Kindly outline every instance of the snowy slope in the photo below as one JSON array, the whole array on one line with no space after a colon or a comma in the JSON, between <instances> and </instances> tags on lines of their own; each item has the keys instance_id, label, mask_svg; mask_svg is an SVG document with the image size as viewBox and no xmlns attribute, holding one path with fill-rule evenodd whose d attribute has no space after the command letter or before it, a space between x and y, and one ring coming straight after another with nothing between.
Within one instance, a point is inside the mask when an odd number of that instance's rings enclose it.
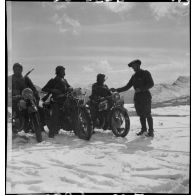
<instances>
[{"instance_id":1,"label":"snowy slope","mask_svg":"<svg viewBox=\"0 0 195 195\"><path fill-rule=\"evenodd\" d=\"M171 114L166 108L155 109L152 111L161 114L174 115L171 117L154 117L155 138L138 137L134 134L140 129L139 117L131 117L131 130L126 138L116 138L110 131L97 130L89 142L77 138L72 134L63 133L57 136L53 140L49 139L44 133L44 142L40 143L36 143L35 138L31 135L26 135L27 139L18 137L14 139L11 146L11 139L10 128L8 129L9 135L7 174L7 193L19 193L74 192L135 192L144 193L148 192L159 193L189 193L189 149L190 136L189 117L189 107L180 106L176 110L173 106ZM174 117L175 113L181 117Z\"/></svg>"}]
</instances>

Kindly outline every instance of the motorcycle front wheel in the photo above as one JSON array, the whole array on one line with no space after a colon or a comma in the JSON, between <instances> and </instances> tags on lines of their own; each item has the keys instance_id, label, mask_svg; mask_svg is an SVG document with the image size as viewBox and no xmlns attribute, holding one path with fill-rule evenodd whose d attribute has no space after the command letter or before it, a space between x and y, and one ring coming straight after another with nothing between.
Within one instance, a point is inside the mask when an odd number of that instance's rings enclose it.
<instances>
[{"instance_id":1,"label":"motorcycle front wheel","mask_svg":"<svg viewBox=\"0 0 195 195\"><path fill-rule=\"evenodd\" d=\"M12 120L12 131L13 133L17 133L23 130L24 128L25 120L23 116L19 115L18 117L13 117Z\"/></svg>"},{"instance_id":2,"label":"motorcycle front wheel","mask_svg":"<svg viewBox=\"0 0 195 195\"><path fill-rule=\"evenodd\" d=\"M130 129L130 121L127 110L125 108L121 107L117 107L115 108L111 111L110 120L110 124L112 131L113 132L115 136L120 137L125 137L128 133Z\"/></svg>"},{"instance_id":3,"label":"motorcycle front wheel","mask_svg":"<svg viewBox=\"0 0 195 195\"><path fill-rule=\"evenodd\" d=\"M35 133L37 142L41 142L42 141L42 137L40 125L40 119L39 114L35 112L36 113L31 113L30 116L30 120L32 128L32 129Z\"/></svg>"},{"instance_id":4,"label":"motorcycle front wheel","mask_svg":"<svg viewBox=\"0 0 195 195\"><path fill-rule=\"evenodd\" d=\"M84 107L82 108L80 108L79 111L78 118L76 124L76 128L75 133L80 139L89 140L90 140L90 139L92 135L93 129L93 125L90 113L88 109Z\"/></svg>"}]
</instances>

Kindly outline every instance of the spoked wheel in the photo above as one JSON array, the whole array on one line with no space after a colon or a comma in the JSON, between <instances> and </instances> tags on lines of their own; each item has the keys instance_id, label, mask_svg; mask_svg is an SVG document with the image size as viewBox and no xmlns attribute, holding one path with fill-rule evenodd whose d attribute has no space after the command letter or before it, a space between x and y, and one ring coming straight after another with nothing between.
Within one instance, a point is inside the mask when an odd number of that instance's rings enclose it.
<instances>
[{"instance_id":1,"label":"spoked wheel","mask_svg":"<svg viewBox=\"0 0 195 195\"><path fill-rule=\"evenodd\" d=\"M93 129L92 121L91 119L90 112L85 108L81 108L79 112L77 124L76 131L75 133L80 139L89 140L91 137Z\"/></svg>"},{"instance_id":2,"label":"spoked wheel","mask_svg":"<svg viewBox=\"0 0 195 195\"><path fill-rule=\"evenodd\" d=\"M31 114L30 115L30 119L32 127L32 129L35 133L37 142L41 142L42 141L42 137L40 125L40 118L38 113L33 113Z\"/></svg>"},{"instance_id":3,"label":"spoked wheel","mask_svg":"<svg viewBox=\"0 0 195 195\"><path fill-rule=\"evenodd\" d=\"M118 107L114 109L113 108L110 119L111 127L112 130L115 135L115 136L120 137L125 137L128 133L130 129L130 121L127 110L124 108Z\"/></svg>"}]
</instances>

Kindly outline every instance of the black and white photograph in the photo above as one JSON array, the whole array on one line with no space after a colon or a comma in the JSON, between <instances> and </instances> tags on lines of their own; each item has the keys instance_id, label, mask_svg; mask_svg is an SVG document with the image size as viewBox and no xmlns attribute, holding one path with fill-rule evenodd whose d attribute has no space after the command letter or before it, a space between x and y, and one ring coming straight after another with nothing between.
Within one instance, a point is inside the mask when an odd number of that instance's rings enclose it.
<instances>
[{"instance_id":1,"label":"black and white photograph","mask_svg":"<svg viewBox=\"0 0 195 195\"><path fill-rule=\"evenodd\" d=\"M7 92L6 167L6 194L26 194L95 193L138 193L189 194L191 189L191 95L191 4L190 0L182 1L152 2L98 1L74 2L68 1L57 0L53 1L5 1L6 12L7 76Z\"/></svg>"}]
</instances>

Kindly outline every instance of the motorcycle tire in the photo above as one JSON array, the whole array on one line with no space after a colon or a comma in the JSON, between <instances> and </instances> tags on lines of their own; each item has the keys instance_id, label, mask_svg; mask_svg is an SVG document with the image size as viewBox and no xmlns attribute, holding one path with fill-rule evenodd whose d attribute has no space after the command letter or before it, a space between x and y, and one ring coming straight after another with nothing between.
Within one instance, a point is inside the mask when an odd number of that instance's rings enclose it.
<instances>
[{"instance_id":1,"label":"motorcycle tire","mask_svg":"<svg viewBox=\"0 0 195 195\"><path fill-rule=\"evenodd\" d=\"M84 108L79 109L79 115L76 122L76 128L75 133L80 139L89 140L90 140L91 137L93 132L93 125L91 117L90 112L87 108L83 107Z\"/></svg>"},{"instance_id":2,"label":"motorcycle tire","mask_svg":"<svg viewBox=\"0 0 195 195\"><path fill-rule=\"evenodd\" d=\"M115 108L111 111L110 118L110 126L112 131L116 137L124 137L129 133L130 127L130 119L128 113L128 112L125 108L121 107L117 107ZM116 127L120 125L121 121L120 121L118 121L122 118L118 119L115 118L115 115L117 112L121 114L123 117L125 121L125 126L124 128ZM116 120L118 120L117 122Z\"/></svg>"},{"instance_id":3,"label":"motorcycle tire","mask_svg":"<svg viewBox=\"0 0 195 195\"><path fill-rule=\"evenodd\" d=\"M20 116L17 118L13 118L12 121L12 131L13 133L17 133L23 130L24 128L25 121L24 117Z\"/></svg>"},{"instance_id":4,"label":"motorcycle tire","mask_svg":"<svg viewBox=\"0 0 195 195\"><path fill-rule=\"evenodd\" d=\"M42 142L42 137L40 125L40 118L38 113L32 113L30 116L31 126L32 124L32 129L35 133L37 142Z\"/></svg>"}]
</instances>

